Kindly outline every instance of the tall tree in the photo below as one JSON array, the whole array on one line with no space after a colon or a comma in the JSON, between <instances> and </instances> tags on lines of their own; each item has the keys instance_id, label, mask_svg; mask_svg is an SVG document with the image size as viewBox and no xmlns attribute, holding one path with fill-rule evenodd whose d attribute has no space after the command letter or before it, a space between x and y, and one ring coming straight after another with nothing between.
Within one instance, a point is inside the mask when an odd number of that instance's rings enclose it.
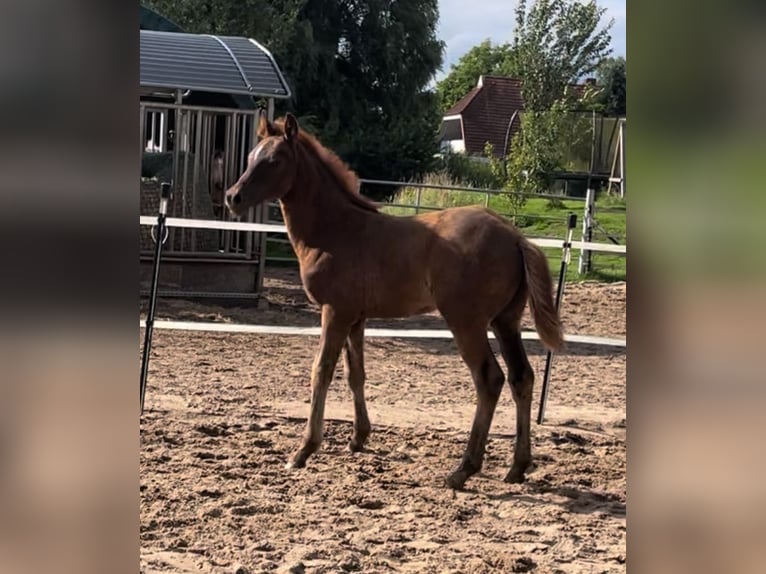
<instances>
[{"instance_id":1,"label":"tall tree","mask_svg":"<svg viewBox=\"0 0 766 574\"><path fill-rule=\"evenodd\" d=\"M584 76L593 72L610 51L609 45L611 38L609 31L613 24L613 20L602 26L601 22L605 12L604 8L598 6L595 0L533 0L529 7L527 0L520 0L516 10L516 26L514 44L517 69L523 81L523 90L526 110L541 111L550 109L554 102L562 98L568 85L575 83Z\"/></svg>"},{"instance_id":2,"label":"tall tree","mask_svg":"<svg viewBox=\"0 0 766 574\"><path fill-rule=\"evenodd\" d=\"M481 75L494 75L513 76L515 72L514 51L510 44L506 43L501 45L493 46L490 40L486 39L480 44L472 48L458 60L457 64L453 64L448 75L437 84L436 90L441 110L446 111L476 86L478 79Z\"/></svg>"},{"instance_id":3,"label":"tall tree","mask_svg":"<svg viewBox=\"0 0 766 574\"><path fill-rule=\"evenodd\" d=\"M305 4L305 0L182 0L142 0L143 3L174 22L187 32L216 34L243 35L268 40L272 50L276 50L290 41L299 10Z\"/></svg>"},{"instance_id":4,"label":"tall tree","mask_svg":"<svg viewBox=\"0 0 766 574\"><path fill-rule=\"evenodd\" d=\"M604 113L609 115L624 116L626 113L626 60L622 57L608 58L603 61L599 67L597 73L598 84L602 91L599 103L602 104Z\"/></svg>"},{"instance_id":5,"label":"tall tree","mask_svg":"<svg viewBox=\"0 0 766 574\"><path fill-rule=\"evenodd\" d=\"M313 43L325 48L328 53L305 66L296 82L296 107L322 119L322 135L363 177L383 179L409 179L427 172L439 147L434 136L440 120L435 96L426 88L441 63L443 44L435 37L438 12L436 0L408 0L324 1L310 0L302 14L310 24ZM395 189L367 186L364 191L375 198L392 193Z\"/></svg>"},{"instance_id":6,"label":"tall tree","mask_svg":"<svg viewBox=\"0 0 766 574\"><path fill-rule=\"evenodd\" d=\"M438 147L435 136L440 117L435 96L427 87L442 62L443 43L435 36L438 17L437 0L150 0L146 2L190 32L243 35L255 38L272 50L294 93L289 109L308 120L325 143L336 150L362 177L373 179L408 179L427 173ZM386 188L367 188L364 192L378 198L396 191Z\"/></svg>"}]
</instances>

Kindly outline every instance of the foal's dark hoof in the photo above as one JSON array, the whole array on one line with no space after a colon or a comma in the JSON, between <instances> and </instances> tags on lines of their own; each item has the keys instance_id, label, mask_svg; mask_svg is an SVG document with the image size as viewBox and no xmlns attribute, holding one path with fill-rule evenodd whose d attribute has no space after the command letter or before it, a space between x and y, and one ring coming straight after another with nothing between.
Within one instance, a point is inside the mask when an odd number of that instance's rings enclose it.
<instances>
[{"instance_id":1,"label":"foal's dark hoof","mask_svg":"<svg viewBox=\"0 0 766 574\"><path fill-rule=\"evenodd\" d=\"M360 444L356 441L352 439L348 444L347 446L347 450L352 453L360 452L364 451L364 445Z\"/></svg>"},{"instance_id":2,"label":"foal's dark hoof","mask_svg":"<svg viewBox=\"0 0 766 574\"><path fill-rule=\"evenodd\" d=\"M448 487L454 490L462 490L466 482L470 475L466 472L461 470L457 470L452 473L447 477L446 482Z\"/></svg>"},{"instance_id":3,"label":"foal's dark hoof","mask_svg":"<svg viewBox=\"0 0 766 574\"><path fill-rule=\"evenodd\" d=\"M297 452L286 464L284 469L300 469L305 467L306 463L307 456L300 452Z\"/></svg>"},{"instance_id":4,"label":"foal's dark hoof","mask_svg":"<svg viewBox=\"0 0 766 574\"><path fill-rule=\"evenodd\" d=\"M525 476L524 471L520 471L513 469L511 469L504 479L504 482L509 483L516 484L520 484L525 482Z\"/></svg>"},{"instance_id":5,"label":"foal's dark hoof","mask_svg":"<svg viewBox=\"0 0 766 574\"><path fill-rule=\"evenodd\" d=\"M347 446L348 451L353 452L359 452L363 451L370 432L370 428L369 425L360 429L355 428Z\"/></svg>"}]
</instances>

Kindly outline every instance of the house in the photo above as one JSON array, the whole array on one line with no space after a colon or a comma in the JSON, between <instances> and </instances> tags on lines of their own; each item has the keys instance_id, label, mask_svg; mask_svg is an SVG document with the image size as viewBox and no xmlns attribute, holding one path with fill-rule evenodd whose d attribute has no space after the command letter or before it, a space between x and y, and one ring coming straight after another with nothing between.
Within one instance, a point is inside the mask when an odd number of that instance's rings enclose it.
<instances>
[{"instance_id":1,"label":"house","mask_svg":"<svg viewBox=\"0 0 766 574\"><path fill-rule=\"evenodd\" d=\"M439 133L441 150L462 153L473 156L483 156L486 143L493 145L493 154L499 158L504 157L510 148L512 139L520 129L520 114L524 109L521 79L499 76L481 75L475 87L444 114ZM585 85L592 84L594 80L587 80ZM574 89L582 90L585 86L580 85Z\"/></svg>"},{"instance_id":2,"label":"house","mask_svg":"<svg viewBox=\"0 0 766 574\"><path fill-rule=\"evenodd\" d=\"M483 156L486 142L492 144L495 157L503 157L503 151L506 146L506 134L512 117L516 111L523 111L523 99L521 93L521 80L513 78L481 75L476 86L444 114L439 135L441 150ZM520 123L517 113L511 128L511 136L518 131Z\"/></svg>"}]
</instances>

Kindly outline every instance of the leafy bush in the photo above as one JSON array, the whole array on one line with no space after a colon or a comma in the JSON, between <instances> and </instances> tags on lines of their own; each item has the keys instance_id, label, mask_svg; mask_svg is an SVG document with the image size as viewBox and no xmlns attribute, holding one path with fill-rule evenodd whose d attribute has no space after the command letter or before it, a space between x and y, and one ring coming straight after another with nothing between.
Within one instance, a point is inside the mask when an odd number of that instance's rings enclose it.
<instances>
[{"instance_id":1,"label":"leafy bush","mask_svg":"<svg viewBox=\"0 0 766 574\"><path fill-rule=\"evenodd\" d=\"M437 172L442 172L447 175L451 184L472 187L496 189L502 188L504 181L501 173L496 173L493 169L491 163L482 159L472 158L463 154L453 153L445 153L439 160L437 166Z\"/></svg>"}]
</instances>

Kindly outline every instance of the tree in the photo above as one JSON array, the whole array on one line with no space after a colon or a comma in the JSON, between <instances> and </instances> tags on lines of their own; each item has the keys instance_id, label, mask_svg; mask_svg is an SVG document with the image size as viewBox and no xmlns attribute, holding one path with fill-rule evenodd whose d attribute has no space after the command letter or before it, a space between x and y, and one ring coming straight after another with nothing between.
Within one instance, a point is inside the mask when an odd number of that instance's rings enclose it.
<instances>
[{"instance_id":1,"label":"tree","mask_svg":"<svg viewBox=\"0 0 766 574\"><path fill-rule=\"evenodd\" d=\"M292 89L293 97L280 111L290 110L300 117L308 118L323 142L332 148L364 178L402 180L420 176L429 170L438 147L435 136L440 119L436 97L427 88L442 60L443 44L436 36L438 17L438 0L151 0L149 4L190 32L241 35L255 38L272 51ZM378 199L394 193L396 189L366 187L364 192Z\"/></svg>"},{"instance_id":2,"label":"tree","mask_svg":"<svg viewBox=\"0 0 766 574\"><path fill-rule=\"evenodd\" d=\"M611 37L609 33L613 20L603 27L599 27L606 9L598 6L594 0L583 1L573 0L534 0L529 8L526 0L520 0L516 12L516 25L514 45L516 67L523 83L523 93L526 111L536 112L550 109L553 103L562 97L567 86L575 83L586 75L592 73L608 54Z\"/></svg>"},{"instance_id":3,"label":"tree","mask_svg":"<svg viewBox=\"0 0 766 574\"><path fill-rule=\"evenodd\" d=\"M308 20L313 42L333 53L303 67L300 77L313 79L296 81L296 107L321 118L321 135L363 178L400 180L418 177L429 171L438 148L435 135L440 119L435 96L426 88L441 63L443 44L436 38L437 0L375 0L344 2L331 2L309 1L302 14ZM365 186L365 194L378 198L395 193L396 189Z\"/></svg>"},{"instance_id":4,"label":"tree","mask_svg":"<svg viewBox=\"0 0 766 574\"><path fill-rule=\"evenodd\" d=\"M277 50L290 41L299 10L305 4L305 0L181 0L144 0L145 4L172 21L188 32L227 35L243 35L268 40L271 50Z\"/></svg>"},{"instance_id":5,"label":"tree","mask_svg":"<svg viewBox=\"0 0 766 574\"><path fill-rule=\"evenodd\" d=\"M480 75L490 75L513 76L515 69L513 56L514 51L509 43L493 46L490 40L486 39L480 44L475 46L460 58L457 64L452 66L449 74L437 84L436 90L441 110L446 111L475 87Z\"/></svg>"},{"instance_id":6,"label":"tree","mask_svg":"<svg viewBox=\"0 0 766 574\"><path fill-rule=\"evenodd\" d=\"M617 116L622 116L626 115L626 60L622 57L605 59L598 68L597 73L598 84L603 89L599 102L603 107L603 112L608 115Z\"/></svg>"},{"instance_id":7,"label":"tree","mask_svg":"<svg viewBox=\"0 0 766 574\"><path fill-rule=\"evenodd\" d=\"M599 27L605 10L599 7L594 0L583 2L576 0L534 0L529 8L526 0L520 0L516 13L516 28L514 42L515 65L521 78L525 109L521 122L521 134L514 139L506 165L508 173L508 187L513 190L537 193L549 191L552 173L565 168L573 161L572 149L578 145L583 133L583 118L572 110L579 109L592 109L595 105L593 92L586 89L584 96L568 89L584 76L595 71L609 52L611 21L604 27Z\"/></svg>"},{"instance_id":8,"label":"tree","mask_svg":"<svg viewBox=\"0 0 766 574\"><path fill-rule=\"evenodd\" d=\"M521 114L521 131L513 140L506 166L508 174L508 185L511 190L532 193L541 193L548 192L553 181L552 174L558 171L567 171L587 169L590 153L590 115L572 111L572 101L566 97L553 103L550 110ZM586 101L584 105L589 105L591 101Z\"/></svg>"}]
</instances>

